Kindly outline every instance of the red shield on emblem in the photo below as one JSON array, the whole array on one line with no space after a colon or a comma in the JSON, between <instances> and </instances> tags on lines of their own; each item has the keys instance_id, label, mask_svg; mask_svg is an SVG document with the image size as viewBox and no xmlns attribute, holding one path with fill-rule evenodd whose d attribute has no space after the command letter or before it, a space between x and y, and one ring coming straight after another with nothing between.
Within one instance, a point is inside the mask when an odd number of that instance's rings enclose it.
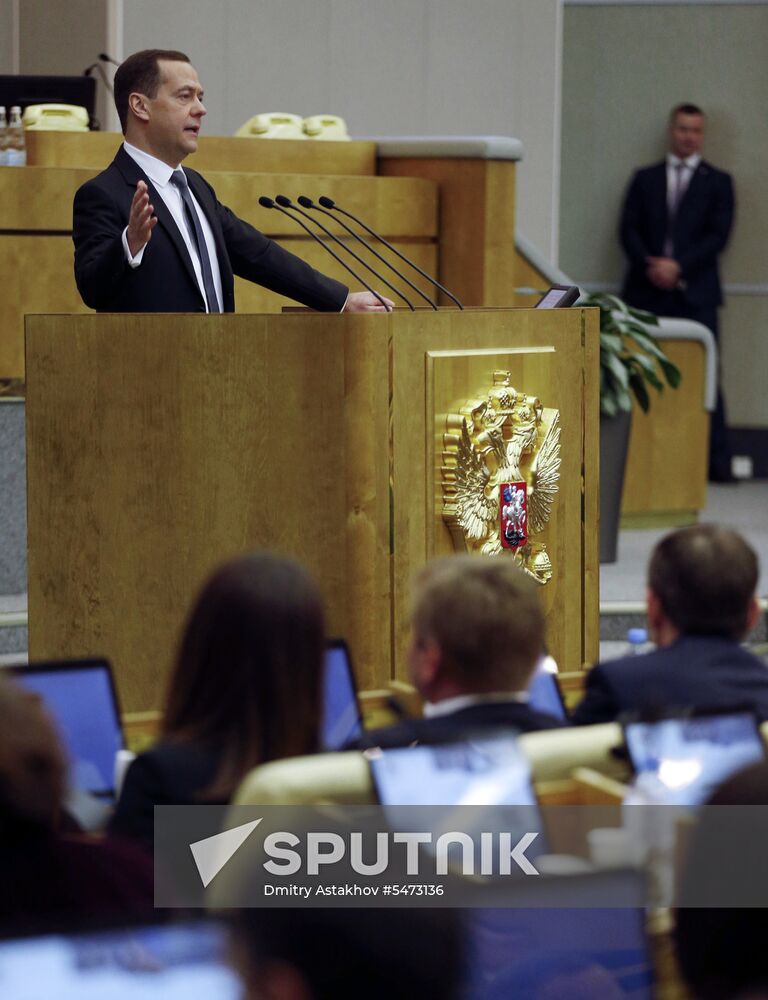
<instances>
[{"instance_id":1,"label":"red shield on emblem","mask_svg":"<svg viewBox=\"0 0 768 1000\"><path fill-rule=\"evenodd\" d=\"M515 551L528 543L527 506L527 485L525 481L500 483L500 539L503 547Z\"/></svg>"}]
</instances>

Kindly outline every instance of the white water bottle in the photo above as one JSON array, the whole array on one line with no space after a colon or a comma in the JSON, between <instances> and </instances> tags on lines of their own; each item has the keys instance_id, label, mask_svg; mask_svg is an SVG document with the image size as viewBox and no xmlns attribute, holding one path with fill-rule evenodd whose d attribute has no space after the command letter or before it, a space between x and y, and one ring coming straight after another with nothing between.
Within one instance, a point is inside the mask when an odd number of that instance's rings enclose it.
<instances>
[{"instance_id":1,"label":"white water bottle","mask_svg":"<svg viewBox=\"0 0 768 1000\"><path fill-rule=\"evenodd\" d=\"M5 154L5 165L12 166L26 166L26 145L23 125L21 118L21 110L19 106L13 106L11 112L7 132L7 144Z\"/></svg>"},{"instance_id":2,"label":"white water bottle","mask_svg":"<svg viewBox=\"0 0 768 1000\"><path fill-rule=\"evenodd\" d=\"M6 109L4 106L0 106L0 166L6 165L6 154L8 139L8 126L6 114Z\"/></svg>"}]
</instances>

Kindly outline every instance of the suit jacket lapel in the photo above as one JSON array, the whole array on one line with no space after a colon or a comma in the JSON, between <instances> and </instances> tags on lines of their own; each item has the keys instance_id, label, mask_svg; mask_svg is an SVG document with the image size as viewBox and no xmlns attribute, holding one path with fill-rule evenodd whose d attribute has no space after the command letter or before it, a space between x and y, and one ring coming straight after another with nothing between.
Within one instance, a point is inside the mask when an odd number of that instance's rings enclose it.
<instances>
[{"instance_id":1,"label":"suit jacket lapel","mask_svg":"<svg viewBox=\"0 0 768 1000\"><path fill-rule=\"evenodd\" d=\"M678 215L683 211L685 211L695 204L699 196L702 193L712 169L702 159L693 174L685 191L678 207Z\"/></svg>"},{"instance_id":2,"label":"suit jacket lapel","mask_svg":"<svg viewBox=\"0 0 768 1000\"><path fill-rule=\"evenodd\" d=\"M192 262L184 240L174 219L154 185L128 153L121 147L115 158L115 163L129 186L135 188L139 180L143 180L147 183L155 215L176 249L195 287L199 292L199 286Z\"/></svg>"}]
</instances>

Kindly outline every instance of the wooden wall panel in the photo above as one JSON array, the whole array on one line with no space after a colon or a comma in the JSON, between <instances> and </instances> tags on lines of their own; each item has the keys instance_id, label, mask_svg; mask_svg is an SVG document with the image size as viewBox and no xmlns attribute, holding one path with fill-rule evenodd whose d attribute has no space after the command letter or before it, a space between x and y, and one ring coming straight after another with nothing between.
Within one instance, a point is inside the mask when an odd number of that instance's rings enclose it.
<instances>
[{"instance_id":1,"label":"wooden wall panel","mask_svg":"<svg viewBox=\"0 0 768 1000\"><path fill-rule=\"evenodd\" d=\"M334 142L305 140L264 140L202 135L200 139L198 151L185 162L194 169L203 171L232 170L251 172L287 172L309 174L373 175L375 171L375 142ZM26 133L28 162L31 166L82 167L100 170L110 163L123 139L119 133L105 132L73 133L40 131Z\"/></svg>"},{"instance_id":2,"label":"wooden wall panel","mask_svg":"<svg viewBox=\"0 0 768 1000\"><path fill-rule=\"evenodd\" d=\"M440 198L439 253L441 282L467 306L491 306L508 307L514 305L515 269L515 163L510 161L448 159L393 158L379 160L379 172L385 176L419 177L431 180L439 185Z\"/></svg>"},{"instance_id":3,"label":"wooden wall panel","mask_svg":"<svg viewBox=\"0 0 768 1000\"><path fill-rule=\"evenodd\" d=\"M630 523L668 525L695 522L706 505L709 430L710 418L703 406L703 390L705 375L705 353L702 344L686 341L665 340L662 345L670 358L681 370L683 377L677 391L666 388L660 395L650 389L651 409L646 415L636 406L633 411L627 469L622 499L622 517Z\"/></svg>"}]
</instances>

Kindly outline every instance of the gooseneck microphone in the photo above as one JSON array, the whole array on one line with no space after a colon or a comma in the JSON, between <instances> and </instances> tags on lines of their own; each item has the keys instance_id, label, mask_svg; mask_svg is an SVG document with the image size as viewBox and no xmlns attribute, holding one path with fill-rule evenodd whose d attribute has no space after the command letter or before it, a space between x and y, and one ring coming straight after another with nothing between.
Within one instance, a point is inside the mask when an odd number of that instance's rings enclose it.
<instances>
[{"instance_id":1,"label":"gooseneck microphone","mask_svg":"<svg viewBox=\"0 0 768 1000\"><path fill-rule=\"evenodd\" d=\"M395 294L402 298L411 310L416 311L409 299L353 250L336 237L327 227L310 216L300 208L298 208L286 195L276 195L275 202L284 209L289 208L313 222L332 240L372 273Z\"/></svg>"},{"instance_id":2,"label":"gooseneck microphone","mask_svg":"<svg viewBox=\"0 0 768 1000\"><path fill-rule=\"evenodd\" d=\"M98 57L101 61L113 64L114 66L119 67L121 64L107 53L99 53Z\"/></svg>"},{"instance_id":3,"label":"gooseneck microphone","mask_svg":"<svg viewBox=\"0 0 768 1000\"><path fill-rule=\"evenodd\" d=\"M376 250L369 242L365 240L341 219L336 217L332 213L321 207L306 196L302 195L297 198L298 203L305 208L321 212L331 218L340 225L356 240L390 269L429 304L436 312L439 306L431 299L413 282Z\"/></svg>"},{"instance_id":4,"label":"gooseneck microphone","mask_svg":"<svg viewBox=\"0 0 768 1000\"><path fill-rule=\"evenodd\" d=\"M262 195L259 199L259 204L265 208L278 210L290 218L299 225L348 271L358 281L379 301L386 311L390 311L390 309L380 295L376 292L333 250L322 240L300 219L270 198Z\"/></svg>"},{"instance_id":5,"label":"gooseneck microphone","mask_svg":"<svg viewBox=\"0 0 768 1000\"><path fill-rule=\"evenodd\" d=\"M321 196L318 201L323 208L334 210L352 219L367 232L390 250L451 299L460 309L464 309L462 303L438 281L423 270L416 264L360 219L348 211L341 208L331 199L325 196Z\"/></svg>"}]
</instances>

